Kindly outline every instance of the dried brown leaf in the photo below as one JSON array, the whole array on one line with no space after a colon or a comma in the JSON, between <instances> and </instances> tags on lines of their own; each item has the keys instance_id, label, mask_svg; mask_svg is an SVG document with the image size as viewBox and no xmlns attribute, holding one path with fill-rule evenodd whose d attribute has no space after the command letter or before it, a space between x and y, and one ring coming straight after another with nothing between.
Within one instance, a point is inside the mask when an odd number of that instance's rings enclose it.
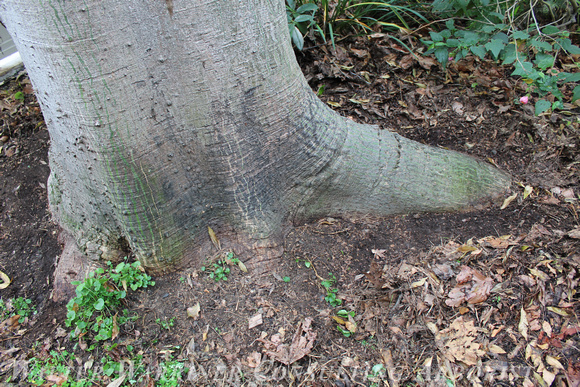
<instances>
[{"instance_id":1,"label":"dried brown leaf","mask_svg":"<svg viewBox=\"0 0 580 387\"><path fill-rule=\"evenodd\" d=\"M505 199L500 209L505 209L513 200L517 198L518 194L517 192Z\"/></svg>"},{"instance_id":2,"label":"dried brown leaf","mask_svg":"<svg viewBox=\"0 0 580 387\"><path fill-rule=\"evenodd\" d=\"M212 228L208 226L208 233L212 242L216 248L217 250L221 250L221 247L220 242Z\"/></svg>"},{"instance_id":3,"label":"dried brown leaf","mask_svg":"<svg viewBox=\"0 0 580 387\"><path fill-rule=\"evenodd\" d=\"M526 313L522 306L520 313L520 320L518 326L518 330L527 341L528 338L528 327L529 325Z\"/></svg>"},{"instance_id":4,"label":"dried brown leaf","mask_svg":"<svg viewBox=\"0 0 580 387\"><path fill-rule=\"evenodd\" d=\"M190 307L187 308L186 313L187 311L187 316L192 318L195 320L199 317L200 311L200 304L198 301L194 306Z\"/></svg>"},{"instance_id":5,"label":"dried brown leaf","mask_svg":"<svg viewBox=\"0 0 580 387\"><path fill-rule=\"evenodd\" d=\"M0 271L0 278L3 282L0 285L0 289L4 289L8 287L10 285L11 281L8 275L7 276L4 272Z\"/></svg>"},{"instance_id":6,"label":"dried brown leaf","mask_svg":"<svg viewBox=\"0 0 580 387\"><path fill-rule=\"evenodd\" d=\"M449 306L456 307L460 305L465 301L471 304L481 303L486 300L489 296L493 287L493 280L489 277L487 277L478 271L467 266L463 265L460 272L456 278L458 285L449 292L448 299L444 302Z\"/></svg>"},{"instance_id":7,"label":"dried brown leaf","mask_svg":"<svg viewBox=\"0 0 580 387\"><path fill-rule=\"evenodd\" d=\"M277 343L273 340L257 339L264 344L266 354L286 365L289 365L309 354L314 344L317 334L311 330L312 319L306 317L303 322L298 327L293 337L291 345Z\"/></svg>"},{"instance_id":8,"label":"dried brown leaf","mask_svg":"<svg viewBox=\"0 0 580 387\"><path fill-rule=\"evenodd\" d=\"M263 322L262 318L262 314L260 313L261 314L257 314L250 318L248 322L248 329L251 329L262 324Z\"/></svg>"}]
</instances>

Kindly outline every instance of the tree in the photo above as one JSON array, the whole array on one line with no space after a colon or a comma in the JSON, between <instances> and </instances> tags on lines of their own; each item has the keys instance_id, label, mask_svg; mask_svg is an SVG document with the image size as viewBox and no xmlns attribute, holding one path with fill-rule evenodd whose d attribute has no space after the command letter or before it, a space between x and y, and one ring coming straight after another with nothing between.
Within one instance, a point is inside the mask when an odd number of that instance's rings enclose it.
<instances>
[{"instance_id":1,"label":"tree","mask_svg":"<svg viewBox=\"0 0 580 387\"><path fill-rule=\"evenodd\" d=\"M159 271L200 262L211 245L207 227L213 229L224 247L232 248L250 267L266 269L279 257L283 235L290 225L329 215L385 215L409 212L459 210L501 193L510 185L510 178L498 169L465 155L423 145L376 127L358 124L334 113L314 95L303 77L290 44L283 0L210 1L112 0L2 0L0 18L14 38L34 86L51 136L49 199L54 218L75 238L78 248L89 256L110 259L132 251L148 270ZM76 249L69 246L62 261Z\"/></svg>"}]
</instances>

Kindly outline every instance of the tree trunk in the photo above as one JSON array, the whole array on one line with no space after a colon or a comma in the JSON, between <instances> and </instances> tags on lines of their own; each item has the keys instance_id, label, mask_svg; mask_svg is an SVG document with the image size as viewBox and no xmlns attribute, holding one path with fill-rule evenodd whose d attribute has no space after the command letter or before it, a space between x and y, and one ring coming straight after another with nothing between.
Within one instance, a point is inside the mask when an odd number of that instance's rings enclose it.
<instances>
[{"instance_id":1,"label":"tree trunk","mask_svg":"<svg viewBox=\"0 0 580 387\"><path fill-rule=\"evenodd\" d=\"M285 230L294 223L329 215L385 215L410 212L459 210L473 205L508 188L511 178L494 167L461 154L422 145L376 127L357 124L334 113L313 94L303 76L291 48L283 0L208 1L148 0L89 0L83 1L1 0L0 16L17 44L37 94L51 136L49 192L50 206L57 221L73 235L83 253L108 260L131 250L148 270L163 271L182 265L198 264L211 246L207 227L214 229L223 247L232 248L253 266L278 255Z\"/></svg>"}]
</instances>

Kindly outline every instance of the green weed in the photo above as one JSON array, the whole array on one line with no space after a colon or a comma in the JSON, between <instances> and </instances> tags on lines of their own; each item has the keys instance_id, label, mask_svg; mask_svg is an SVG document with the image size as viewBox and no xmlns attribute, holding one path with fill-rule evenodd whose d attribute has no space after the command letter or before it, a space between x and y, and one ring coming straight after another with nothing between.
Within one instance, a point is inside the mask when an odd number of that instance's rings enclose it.
<instances>
[{"instance_id":1,"label":"green weed","mask_svg":"<svg viewBox=\"0 0 580 387\"><path fill-rule=\"evenodd\" d=\"M170 318L172 319L167 320L167 318L162 319L158 318L155 321L160 327L166 330L170 330L170 328L174 326L174 323L175 317Z\"/></svg>"},{"instance_id":2,"label":"green weed","mask_svg":"<svg viewBox=\"0 0 580 387\"><path fill-rule=\"evenodd\" d=\"M91 331L96 335L92 339L99 341L111 339L118 333L119 326L136 317L129 317L126 309L119 314L119 308L126 297L129 288L134 291L140 288L145 288L155 284L148 275L141 270L139 262L131 263L120 263L114 269L109 261L107 272L102 267L90 273L88 278L83 281L76 281L72 284L77 286L76 295L67 305L67 318L64 325L74 328L71 336L76 337Z\"/></svg>"},{"instance_id":3,"label":"green weed","mask_svg":"<svg viewBox=\"0 0 580 387\"><path fill-rule=\"evenodd\" d=\"M208 267L205 266L201 267L201 271L207 272L209 277L217 282L222 281L227 281L231 270L230 269L228 264L232 264L237 265L241 261L237 258L235 258L233 252L228 252L225 259L221 259L208 265Z\"/></svg>"},{"instance_id":4,"label":"green weed","mask_svg":"<svg viewBox=\"0 0 580 387\"><path fill-rule=\"evenodd\" d=\"M326 301L333 307L341 306L342 300L337 297L338 289L333 287L336 282L336 277L332 273L328 273L330 278L321 282L321 285L326 289L326 295L324 299Z\"/></svg>"},{"instance_id":5,"label":"green weed","mask_svg":"<svg viewBox=\"0 0 580 387\"><path fill-rule=\"evenodd\" d=\"M183 377L183 374L187 374L188 370L184 363L174 360L169 359L161 364L162 369L162 373L160 378L155 385L162 387L172 387L179 386Z\"/></svg>"},{"instance_id":6,"label":"green weed","mask_svg":"<svg viewBox=\"0 0 580 387\"><path fill-rule=\"evenodd\" d=\"M10 299L6 302L0 298L0 322L8 318L16 315L20 315L18 322L22 324L27 318L37 313L36 307L32 304L32 300L20 297L14 299Z\"/></svg>"}]
</instances>

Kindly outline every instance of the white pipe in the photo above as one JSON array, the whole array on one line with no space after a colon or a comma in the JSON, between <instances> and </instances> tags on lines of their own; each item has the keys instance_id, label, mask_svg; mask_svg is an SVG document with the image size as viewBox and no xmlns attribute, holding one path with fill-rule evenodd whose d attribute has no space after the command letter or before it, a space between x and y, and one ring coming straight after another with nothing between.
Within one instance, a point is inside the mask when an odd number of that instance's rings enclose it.
<instances>
[{"instance_id":1,"label":"white pipe","mask_svg":"<svg viewBox=\"0 0 580 387\"><path fill-rule=\"evenodd\" d=\"M19 52L15 52L7 57L0 60L0 77L3 76L8 73L15 68L22 65L23 63L20 55Z\"/></svg>"}]
</instances>

